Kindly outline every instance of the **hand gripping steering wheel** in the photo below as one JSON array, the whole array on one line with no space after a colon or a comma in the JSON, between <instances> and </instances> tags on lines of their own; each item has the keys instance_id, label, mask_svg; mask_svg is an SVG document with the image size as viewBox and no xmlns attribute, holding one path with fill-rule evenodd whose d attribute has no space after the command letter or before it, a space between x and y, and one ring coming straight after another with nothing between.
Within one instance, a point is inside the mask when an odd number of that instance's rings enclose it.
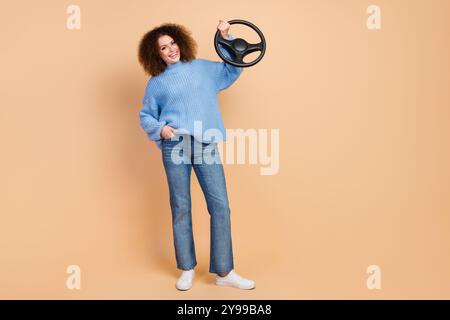
<instances>
[{"instance_id":1,"label":"hand gripping steering wheel","mask_svg":"<svg viewBox=\"0 0 450 320\"><path fill-rule=\"evenodd\" d=\"M255 25L250 22L244 20L236 19L228 21L229 25L238 24L242 24L247 26L253 29L259 36L261 40L259 43L255 44L248 43L246 40L240 38L236 38L232 40L224 39L218 29L215 35L214 42L215 49L220 58L226 62L234 66L239 67L249 67L254 65L260 61L263 57L265 52L266 47L266 43L265 38L262 32ZM257 59L251 62L247 63L243 62L244 57L249 54L257 51L261 52ZM230 54L231 58L226 57L221 51L219 47L219 44L223 46Z\"/></svg>"}]
</instances>

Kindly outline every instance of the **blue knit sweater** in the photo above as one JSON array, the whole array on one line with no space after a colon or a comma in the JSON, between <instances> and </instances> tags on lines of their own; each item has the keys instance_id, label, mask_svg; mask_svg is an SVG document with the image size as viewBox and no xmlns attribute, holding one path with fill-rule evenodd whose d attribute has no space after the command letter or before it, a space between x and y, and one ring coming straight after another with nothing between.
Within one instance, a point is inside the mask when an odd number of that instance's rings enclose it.
<instances>
[{"instance_id":1,"label":"blue knit sweater","mask_svg":"<svg viewBox=\"0 0 450 320\"><path fill-rule=\"evenodd\" d=\"M164 72L149 79L146 88L142 107L140 111L140 123L150 140L154 140L157 146L161 151L161 138L160 133L165 124L177 129L177 133L192 135L196 140L207 143L214 142L219 142L226 139L226 132L218 105L217 94L234 83L244 69L236 67L224 62L216 62L203 59L195 59L188 62L179 62L168 65ZM215 129L209 132L221 132L216 135L204 135L205 130ZM197 127L194 133L194 121L200 121L201 125ZM231 56L223 47L219 49L227 56ZM233 39L233 35L229 34L227 39Z\"/></svg>"}]
</instances>

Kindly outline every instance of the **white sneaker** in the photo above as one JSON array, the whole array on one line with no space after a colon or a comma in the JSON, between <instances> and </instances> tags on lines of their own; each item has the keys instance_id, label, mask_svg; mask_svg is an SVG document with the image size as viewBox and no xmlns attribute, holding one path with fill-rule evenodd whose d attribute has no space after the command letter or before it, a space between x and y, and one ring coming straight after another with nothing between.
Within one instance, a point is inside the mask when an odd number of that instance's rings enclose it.
<instances>
[{"instance_id":1,"label":"white sneaker","mask_svg":"<svg viewBox=\"0 0 450 320\"><path fill-rule=\"evenodd\" d=\"M192 287L193 280L195 275L194 270L195 269L190 269L192 270L183 270L181 275L177 281L176 284L176 288L183 291L188 290Z\"/></svg>"},{"instance_id":2,"label":"white sneaker","mask_svg":"<svg viewBox=\"0 0 450 320\"><path fill-rule=\"evenodd\" d=\"M242 277L233 270L232 270L224 277L222 277L218 275L216 275L216 285L221 286L228 286L246 290L255 288L255 283L253 280L247 279Z\"/></svg>"}]
</instances>

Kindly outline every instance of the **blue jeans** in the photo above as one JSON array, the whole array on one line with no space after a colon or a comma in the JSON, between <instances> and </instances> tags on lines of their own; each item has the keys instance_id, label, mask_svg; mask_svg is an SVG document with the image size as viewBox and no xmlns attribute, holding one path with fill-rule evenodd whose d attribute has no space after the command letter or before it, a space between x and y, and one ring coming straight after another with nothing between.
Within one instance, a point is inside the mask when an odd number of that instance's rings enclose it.
<instances>
[{"instance_id":1,"label":"blue jeans","mask_svg":"<svg viewBox=\"0 0 450 320\"><path fill-rule=\"evenodd\" d=\"M195 140L192 136L185 134L176 134L174 138L162 140L162 157L168 183L170 195L170 203L172 215L172 223L177 269L188 270L194 268L197 264L193 235L191 205L190 183L191 169L193 168L205 197L210 218L210 262L209 273L224 273L234 269L231 233L230 210L223 167L221 162L217 143L206 143Z\"/></svg>"}]
</instances>

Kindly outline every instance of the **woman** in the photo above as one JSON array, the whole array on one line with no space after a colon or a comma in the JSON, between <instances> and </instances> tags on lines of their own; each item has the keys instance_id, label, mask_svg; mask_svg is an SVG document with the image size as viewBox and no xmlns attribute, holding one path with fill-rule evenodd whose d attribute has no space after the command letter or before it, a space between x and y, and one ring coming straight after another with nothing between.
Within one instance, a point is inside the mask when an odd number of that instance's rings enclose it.
<instances>
[{"instance_id":1,"label":"woman","mask_svg":"<svg viewBox=\"0 0 450 320\"><path fill-rule=\"evenodd\" d=\"M190 175L193 168L204 194L210 216L210 263L209 272L216 274L216 285L247 289L255 289L255 282L238 275L234 269L231 233L230 212L224 172L217 146L218 142L226 139L226 133L217 102L217 94L231 85L242 72L242 68L238 68L224 62L215 62L203 59L195 59L197 44L185 27L175 24L164 24L144 34L139 46L139 61L147 73L152 76L148 81L140 115L141 126L162 152L162 158L168 182L177 268L183 271L176 283L176 289L187 290L191 288L194 277L194 268L197 264L195 252L192 223L190 187ZM217 28L224 39L234 39L228 32L231 25L221 19ZM202 131L212 130L219 134L209 138ZM209 161L203 161L203 157L207 152L210 156ZM230 56L226 49L220 48L225 56ZM183 161L175 160L181 157Z\"/></svg>"}]
</instances>

